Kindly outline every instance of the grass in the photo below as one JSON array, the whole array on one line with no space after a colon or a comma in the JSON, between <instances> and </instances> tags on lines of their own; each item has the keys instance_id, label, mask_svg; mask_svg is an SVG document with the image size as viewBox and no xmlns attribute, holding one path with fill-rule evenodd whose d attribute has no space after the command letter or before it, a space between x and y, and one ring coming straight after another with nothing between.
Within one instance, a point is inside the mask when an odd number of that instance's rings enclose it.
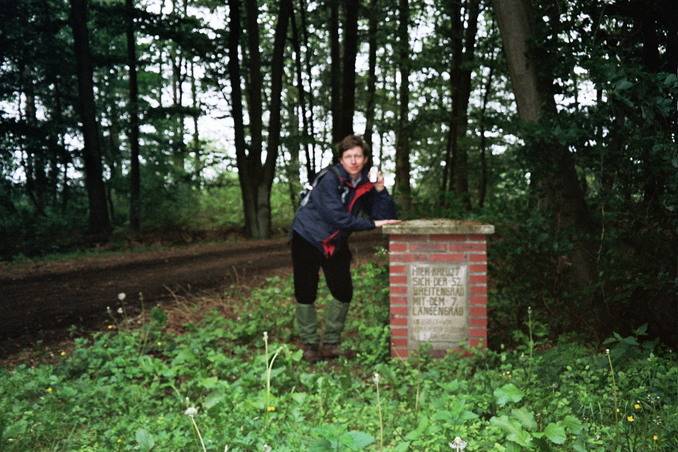
<instances>
[{"instance_id":1,"label":"grass","mask_svg":"<svg viewBox=\"0 0 678 452\"><path fill-rule=\"evenodd\" d=\"M551 342L532 334L539 320L530 317L524 344L516 349L476 350L432 360L425 350L403 363L389 358L387 273L385 267L369 263L356 270L356 290L345 343L359 352L357 360L309 364L302 361L294 329L291 279L274 277L253 290L236 287L218 297L209 313L200 312L198 301L180 305L181 330L172 324L175 313L153 308L139 325L113 309L111 330L76 340L75 346L56 354L56 362L0 368L0 451L334 451L357 450L416 451L678 451L678 368L674 354L657 343L640 341L642 329L633 337L616 336L594 349L569 340ZM329 295L323 291L317 305L322 308Z\"/></svg>"}]
</instances>

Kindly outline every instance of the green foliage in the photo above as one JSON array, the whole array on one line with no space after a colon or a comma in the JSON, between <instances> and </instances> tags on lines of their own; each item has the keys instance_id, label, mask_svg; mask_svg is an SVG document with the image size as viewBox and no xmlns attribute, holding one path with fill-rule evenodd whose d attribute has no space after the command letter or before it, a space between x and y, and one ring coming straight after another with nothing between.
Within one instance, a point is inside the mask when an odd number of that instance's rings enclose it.
<instances>
[{"instance_id":1,"label":"green foliage","mask_svg":"<svg viewBox=\"0 0 678 452\"><path fill-rule=\"evenodd\" d=\"M165 330L166 314L155 308L147 323L137 330L126 330L122 321L114 331L76 340L75 350L60 355L58 363L0 369L0 448L9 451L177 450L238 451L263 450L333 450L447 451L457 435L467 443L465 451L527 451L562 450L616 452L629 450L668 451L678 446L677 363L672 353L664 354L658 346L637 340L646 332L639 328L635 337L613 336L609 355L568 341L552 344L536 339L537 318L528 323L522 346L512 350L470 350L466 356L451 354L435 360L424 352L402 362L389 358L388 340L381 341L383 323L388 316L385 269L370 263L356 270L356 310L351 313L347 341L362 345L359 360L309 365L289 342L294 339L291 278L274 278L252 291L230 290L224 310L233 313L234 318L213 314L180 336Z\"/></svg>"}]
</instances>

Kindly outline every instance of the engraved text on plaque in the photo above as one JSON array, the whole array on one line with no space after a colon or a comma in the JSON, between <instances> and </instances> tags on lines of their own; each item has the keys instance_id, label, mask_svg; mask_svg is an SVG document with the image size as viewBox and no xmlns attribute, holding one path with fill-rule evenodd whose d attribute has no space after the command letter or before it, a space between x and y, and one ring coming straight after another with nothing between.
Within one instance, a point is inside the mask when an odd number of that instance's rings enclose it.
<instances>
[{"instance_id":1,"label":"engraved text on plaque","mask_svg":"<svg viewBox=\"0 0 678 452\"><path fill-rule=\"evenodd\" d=\"M464 263L412 263L409 267L408 291L409 295L409 340L422 345L429 342L433 350L442 350L455 348L460 342L468 341L469 332L468 321L468 265Z\"/></svg>"}]
</instances>

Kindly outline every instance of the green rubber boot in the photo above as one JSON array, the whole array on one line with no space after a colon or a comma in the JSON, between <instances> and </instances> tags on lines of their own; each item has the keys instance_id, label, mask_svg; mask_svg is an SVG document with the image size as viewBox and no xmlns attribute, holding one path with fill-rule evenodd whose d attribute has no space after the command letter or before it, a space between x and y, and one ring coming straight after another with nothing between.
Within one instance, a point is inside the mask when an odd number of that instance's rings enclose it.
<instances>
[{"instance_id":1,"label":"green rubber boot","mask_svg":"<svg viewBox=\"0 0 678 452\"><path fill-rule=\"evenodd\" d=\"M349 303L344 303L334 299L333 299L328 303L325 321L325 331L323 337L323 343L326 345L330 344L335 345L339 344L341 339L341 333L343 332L347 315L349 308Z\"/></svg>"},{"instance_id":2,"label":"green rubber boot","mask_svg":"<svg viewBox=\"0 0 678 452\"><path fill-rule=\"evenodd\" d=\"M296 303L296 316L299 335L303 343L307 345L317 345L320 339L317 330L317 321L316 308L314 304L306 304Z\"/></svg>"}]
</instances>

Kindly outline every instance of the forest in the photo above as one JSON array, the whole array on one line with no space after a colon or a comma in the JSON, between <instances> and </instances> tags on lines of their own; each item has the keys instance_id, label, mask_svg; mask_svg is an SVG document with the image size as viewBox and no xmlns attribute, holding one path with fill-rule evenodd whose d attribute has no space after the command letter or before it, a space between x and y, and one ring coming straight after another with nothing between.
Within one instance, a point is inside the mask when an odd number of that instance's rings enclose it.
<instances>
[{"instance_id":1,"label":"forest","mask_svg":"<svg viewBox=\"0 0 678 452\"><path fill-rule=\"evenodd\" d=\"M678 2L672 0L398 0L20 0L0 0L0 259L10 262L91 247L121 249L148 236L173 237L177 232L198 238L233 229L254 240L286 233L303 183L333 159L332 145L348 134L362 134L371 145L375 161L387 175L402 218L454 218L487 222L497 229L489 245L491 327L508 342L531 310L540 315L553 336L575 331L586 337L605 338L614 332L629 334L647 324L647 335L674 347L678 342Z\"/></svg>"}]
</instances>

